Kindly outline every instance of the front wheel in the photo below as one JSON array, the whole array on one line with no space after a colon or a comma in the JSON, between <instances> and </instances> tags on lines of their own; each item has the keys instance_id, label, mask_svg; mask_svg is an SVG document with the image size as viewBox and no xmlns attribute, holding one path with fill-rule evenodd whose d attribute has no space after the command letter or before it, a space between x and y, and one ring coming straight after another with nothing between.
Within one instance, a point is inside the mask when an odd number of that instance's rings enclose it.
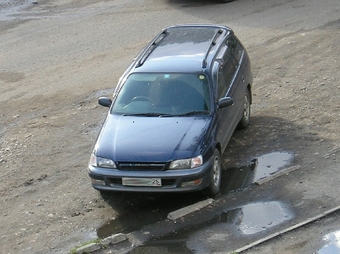
<instances>
[{"instance_id":1,"label":"front wheel","mask_svg":"<svg viewBox=\"0 0 340 254\"><path fill-rule=\"evenodd\" d=\"M211 175L210 182L209 186L205 189L204 188L203 193L204 195L213 196L215 195L220 191L221 179L222 168L221 163L221 155L220 153L216 148L214 152L213 167L211 171Z\"/></svg>"}]
</instances>

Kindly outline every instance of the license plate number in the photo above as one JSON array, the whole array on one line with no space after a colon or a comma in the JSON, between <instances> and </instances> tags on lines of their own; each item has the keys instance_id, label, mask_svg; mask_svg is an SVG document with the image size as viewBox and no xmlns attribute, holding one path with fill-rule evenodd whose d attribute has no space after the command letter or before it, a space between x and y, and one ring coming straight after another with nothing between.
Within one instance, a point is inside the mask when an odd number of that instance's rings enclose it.
<instances>
[{"instance_id":1,"label":"license plate number","mask_svg":"<svg viewBox=\"0 0 340 254\"><path fill-rule=\"evenodd\" d=\"M147 186L156 187L160 187L162 186L160 178L122 178L122 184L125 186Z\"/></svg>"}]
</instances>

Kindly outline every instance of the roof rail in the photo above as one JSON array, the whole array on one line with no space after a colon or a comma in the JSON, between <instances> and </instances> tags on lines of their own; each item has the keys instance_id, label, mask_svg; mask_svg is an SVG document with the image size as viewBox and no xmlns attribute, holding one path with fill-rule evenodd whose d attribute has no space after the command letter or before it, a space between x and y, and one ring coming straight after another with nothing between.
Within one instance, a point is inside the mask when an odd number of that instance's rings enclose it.
<instances>
[{"instance_id":1,"label":"roof rail","mask_svg":"<svg viewBox=\"0 0 340 254\"><path fill-rule=\"evenodd\" d=\"M212 48L212 47L216 45L217 38L223 33L223 30L221 29L219 29L215 34L212 40L206 53L202 62L202 68L206 68L207 64L207 58Z\"/></svg>"},{"instance_id":2,"label":"roof rail","mask_svg":"<svg viewBox=\"0 0 340 254\"><path fill-rule=\"evenodd\" d=\"M165 28L150 44L148 48L146 48L142 54L142 56L138 62L136 66L136 68L142 66L147 59L157 46L165 37L167 35L167 31Z\"/></svg>"}]
</instances>

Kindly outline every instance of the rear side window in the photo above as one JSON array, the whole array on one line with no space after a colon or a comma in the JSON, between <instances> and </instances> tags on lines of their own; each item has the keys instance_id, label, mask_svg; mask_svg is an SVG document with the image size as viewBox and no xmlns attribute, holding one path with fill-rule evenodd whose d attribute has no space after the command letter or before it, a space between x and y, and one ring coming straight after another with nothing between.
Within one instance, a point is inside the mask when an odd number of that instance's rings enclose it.
<instances>
[{"instance_id":1,"label":"rear side window","mask_svg":"<svg viewBox=\"0 0 340 254\"><path fill-rule=\"evenodd\" d=\"M221 67L220 66L218 77L218 98L220 98L224 97L228 87L229 87L231 83L234 76L236 70L234 65L231 61L230 59L227 59Z\"/></svg>"},{"instance_id":2,"label":"rear side window","mask_svg":"<svg viewBox=\"0 0 340 254\"><path fill-rule=\"evenodd\" d=\"M231 53L235 59L235 60L238 64L242 59L242 58L244 51L243 47L241 45L237 39L234 35L232 35L227 39L226 43Z\"/></svg>"},{"instance_id":3,"label":"rear side window","mask_svg":"<svg viewBox=\"0 0 340 254\"><path fill-rule=\"evenodd\" d=\"M217 77L218 82L217 97L221 98L225 96L226 92L230 85L237 69L238 64L235 58L232 53L232 48L228 47L226 43L223 47L219 53L219 57L218 55L217 60L219 66L218 71L218 79Z\"/></svg>"}]
</instances>

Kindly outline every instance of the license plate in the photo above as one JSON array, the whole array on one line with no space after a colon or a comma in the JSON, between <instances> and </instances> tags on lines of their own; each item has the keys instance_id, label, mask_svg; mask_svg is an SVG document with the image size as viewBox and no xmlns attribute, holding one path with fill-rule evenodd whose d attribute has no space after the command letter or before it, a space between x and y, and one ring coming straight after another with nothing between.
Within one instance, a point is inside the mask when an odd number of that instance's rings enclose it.
<instances>
[{"instance_id":1,"label":"license plate","mask_svg":"<svg viewBox=\"0 0 340 254\"><path fill-rule=\"evenodd\" d=\"M122 184L125 186L145 186L160 187L162 186L160 178L122 178Z\"/></svg>"}]
</instances>

